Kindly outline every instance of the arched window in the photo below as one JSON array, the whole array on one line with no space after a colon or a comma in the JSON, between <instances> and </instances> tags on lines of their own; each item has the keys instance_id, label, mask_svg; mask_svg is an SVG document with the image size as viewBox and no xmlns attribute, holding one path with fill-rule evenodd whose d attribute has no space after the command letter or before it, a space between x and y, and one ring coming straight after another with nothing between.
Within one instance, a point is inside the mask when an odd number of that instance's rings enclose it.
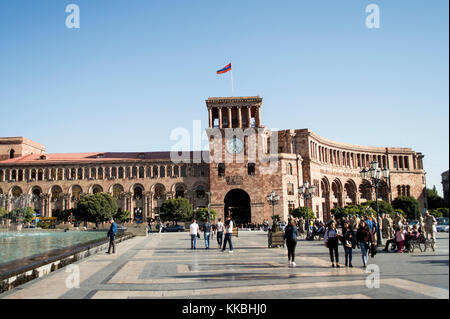
<instances>
[{"instance_id":1,"label":"arched window","mask_svg":"<svg viewBox=\"0 0 450 319\"><path fill-rule=\"evenodd\" d=\"M134 193L133 195L134 199L138 199L142 198L143 192L142 188L140 186L136 186L134 189L133 193Z\"/></svg>"},{"instance_id":2,"label":"arched window","mask_svg":"<svg viewBox=\"0 0 450 319\"><path fill-rule=\"evenodd\" d=\"M165 166L160 166L160 177L163 178L165 177Z\"/></svg>"},{"instance_id":3,"label":"arched window","mask_svg":"<svg viewBox=\"0 0 450 319\"><path fill-rule=\"evenodd\" d=\"M136 178L138 174L137 173L137 167L133 166L132 169L132 177L135 178Z\"/></svg>"},{"instance_id":4,"label":"arched window","mask_svg":"<svg viewBox=\"0 0 450 319\"><path fill-rule=\"evenodd\" d=\"M158 168L159 167L155 166L153 168L153 176L154 178L158 178L159 174L158 176Z\"/></svg>"},{"instance_id":5,"label":"arched window","mask_svg":"<svg viewBox=\"0 0 450 319\"><path fill-rule=\"evenodd\" d=\"M144 167L140 166L142 167L139 167L139 178L144 178Z\"/></svg>"},{"instance_id":6,"label":"arched window","mask_svg":"<svg viewBox=\"0 0 450 319\"><path fill-rule=\"evenodd\" d=\"M169 165L167 168L167 175L168 177L172 177L172 166Z\"/></svg>"},{"instance_id":7,"label":"arched window","mask_svg":"<svg viewBox=\"0 0 450 319\"><path fill-rule=\"evenodd\" d=\"M103 168L101 167L100 166L97 170L97 178L101 180L103 179Z\"/></svg>"},{"instance_id":8,"label":"arched window","mask_svg":"<svg viewBox=\"0 0 450 319\"><path fill-rule=\"evenodd\" d=\"M119 179L123 179L124 177L124 171L123 167L119 167L118 172L118 177Z\"/></svg>"},{"instance_id":9,"label":"arched window","mask_svg":"<svg viewBox=\"0 0 450 319\"><path fill-rule=\"evenodd\" d=\"M185 188L181 185L179 185L176 187L175 198L184 198L185 196Z\"/></svg>"},{"instance_id":10,"label":"arched window","mask_svg":"<svg viewBox=\"0 0 450 319\"><path fill-rule=\"evenodd\" d=\"M10 159L14 158L15 154L15 152L12 148L12 150L10 150Z\"/></svg>"},{"instance_id":11,"label":"arched window","mask_svg":"<svg viewBox=\"0 0 450 319\"><path fill-rule=\"evenodd\" d=\"M292 175L293 174L293 170L292 165L293 164L289 163L287 165L287 173L288 175Z\"/></svg>"},{"instance_id":12,"label":"arched window","mask_svg":"<svg viewBox=\"0 0 450 319\"><path fill-rule=\"evenodd\" d=\"M179 175L179 166L174 166L174 177L178 177Z\"/></svg>"}]
</instances>

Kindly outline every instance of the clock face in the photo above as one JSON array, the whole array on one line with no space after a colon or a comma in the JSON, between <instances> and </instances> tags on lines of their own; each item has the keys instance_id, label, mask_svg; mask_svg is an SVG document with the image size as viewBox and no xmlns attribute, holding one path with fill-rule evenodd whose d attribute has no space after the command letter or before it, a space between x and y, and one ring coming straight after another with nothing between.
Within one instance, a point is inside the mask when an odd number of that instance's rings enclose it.
<instances>
[{"instance_id":1,"label":"clock face","mask_svg":"<svg viewBox=\"0 0 450 319\"><path fill-rule=\"evenodd\" d=\"M228 152L235 154L242 152L244 146L242 141L236 137L227 141L227 148Z\"/></svg>"}]
</instances>

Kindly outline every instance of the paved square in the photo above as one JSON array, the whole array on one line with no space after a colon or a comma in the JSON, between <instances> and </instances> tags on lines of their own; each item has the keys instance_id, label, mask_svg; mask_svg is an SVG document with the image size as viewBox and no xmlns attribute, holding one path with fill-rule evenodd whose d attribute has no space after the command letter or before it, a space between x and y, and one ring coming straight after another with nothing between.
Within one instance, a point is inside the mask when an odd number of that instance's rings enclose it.
<instances>
[{"instance_id":1,"label":"paved square","mask_svg":"<svg viewBox=\"0 0 450 319\"><path fill-rule=\"evenodd\" d=\"M255 299L264 298L304 298L359 299L382 298L402 299L409 298L449 298L449 234L439 232L436 251L417 252L413 254L379 253L368 263L377 265L380 271L380 288L368 288L365 281L371 274L362 269L361 253L358 249L354 250L353 262L354 268L331 268L328 252L321 241L310 242L299 240L296 251L296 268L288 268L286 248L267 248L267 232L240 232L237 238L233 237L234 254L219 251L215 239L211 241L211 249L205 250L203 239L197 242L198 250L190 250L190 239L188 233L173 233L151 234L147 237L137 237L118 244L118 253L114 255L101 254L93 255L72 265L78 266L80 277L79 289L68 287L66 283L73 273L66 267L40 279L28 283L1 295L0 298L62 298L66 299L115 298L225 298ZM344 254L341 246L339 250L340 262L344 263Z\"/></svg>"}]
</instances>

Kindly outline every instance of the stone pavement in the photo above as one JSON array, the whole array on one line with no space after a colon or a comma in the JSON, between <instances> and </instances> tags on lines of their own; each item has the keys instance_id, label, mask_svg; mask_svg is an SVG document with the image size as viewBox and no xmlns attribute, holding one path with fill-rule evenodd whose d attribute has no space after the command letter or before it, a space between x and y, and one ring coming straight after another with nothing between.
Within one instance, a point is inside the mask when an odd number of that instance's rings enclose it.
<instances>
[{"instance_id":1,"label":"stone pavement","mask_svg":"<svg viewBox=\"0 0 450 319\"><path fill-rule=\"evenodd\" d=\"M30 282L1 295L0 298L14 299L23 298L103 299L138 298L258 299L323 298L347 298L368 299L373 298L406 299L449 298L449 234L439 232L436 251L417 252L413 254L379 253L373 259L369 258L369 264L376 264L380 272L379 288L367 288L367 277L372 274L361 268L362 263L360 249L354 249L353 268L331 268L328 252L321 241L311 242L300 240L296 250L296 268L288 268L286 248L267 248L267 232L253 232L240 232L238 238L233 237L234 253L222 252L218 249L215 239L211 241L211 249L205 251L203 239L198 240L198 250L190 250L190 239L188 233L173 233L151 234L147 237L136 237L117 245L118 252L114 255L101 253L89 257L40 279ZM79 273L79 287L70 288L75 281L71 281ZM344 262L343 248L339 247L340 262Z\"/></svg>"}]
</instances>

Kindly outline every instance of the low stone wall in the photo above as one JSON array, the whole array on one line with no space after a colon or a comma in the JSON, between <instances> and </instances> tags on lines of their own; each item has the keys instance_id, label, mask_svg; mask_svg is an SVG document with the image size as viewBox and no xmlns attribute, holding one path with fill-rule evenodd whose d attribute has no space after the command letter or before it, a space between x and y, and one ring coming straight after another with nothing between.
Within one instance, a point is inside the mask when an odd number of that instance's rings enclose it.
<instances>
[{"instance_id":1,"label":"low stone wall","mask_svg":"<svg viewBox=\"0 0 450 319\"><path fill-rule=\"evenodd\" d=\"M34 279L42 277L58 269L94 254L107 249L109 245L109 238L103 238L64 248L54 250L44 253L31 256L18 260L2 264L0 264L0 293L2 293L27 282ZM134 237L133 234L125 233L116 237L116 244L130 238Z\"/></svg>"}]
</instances>

